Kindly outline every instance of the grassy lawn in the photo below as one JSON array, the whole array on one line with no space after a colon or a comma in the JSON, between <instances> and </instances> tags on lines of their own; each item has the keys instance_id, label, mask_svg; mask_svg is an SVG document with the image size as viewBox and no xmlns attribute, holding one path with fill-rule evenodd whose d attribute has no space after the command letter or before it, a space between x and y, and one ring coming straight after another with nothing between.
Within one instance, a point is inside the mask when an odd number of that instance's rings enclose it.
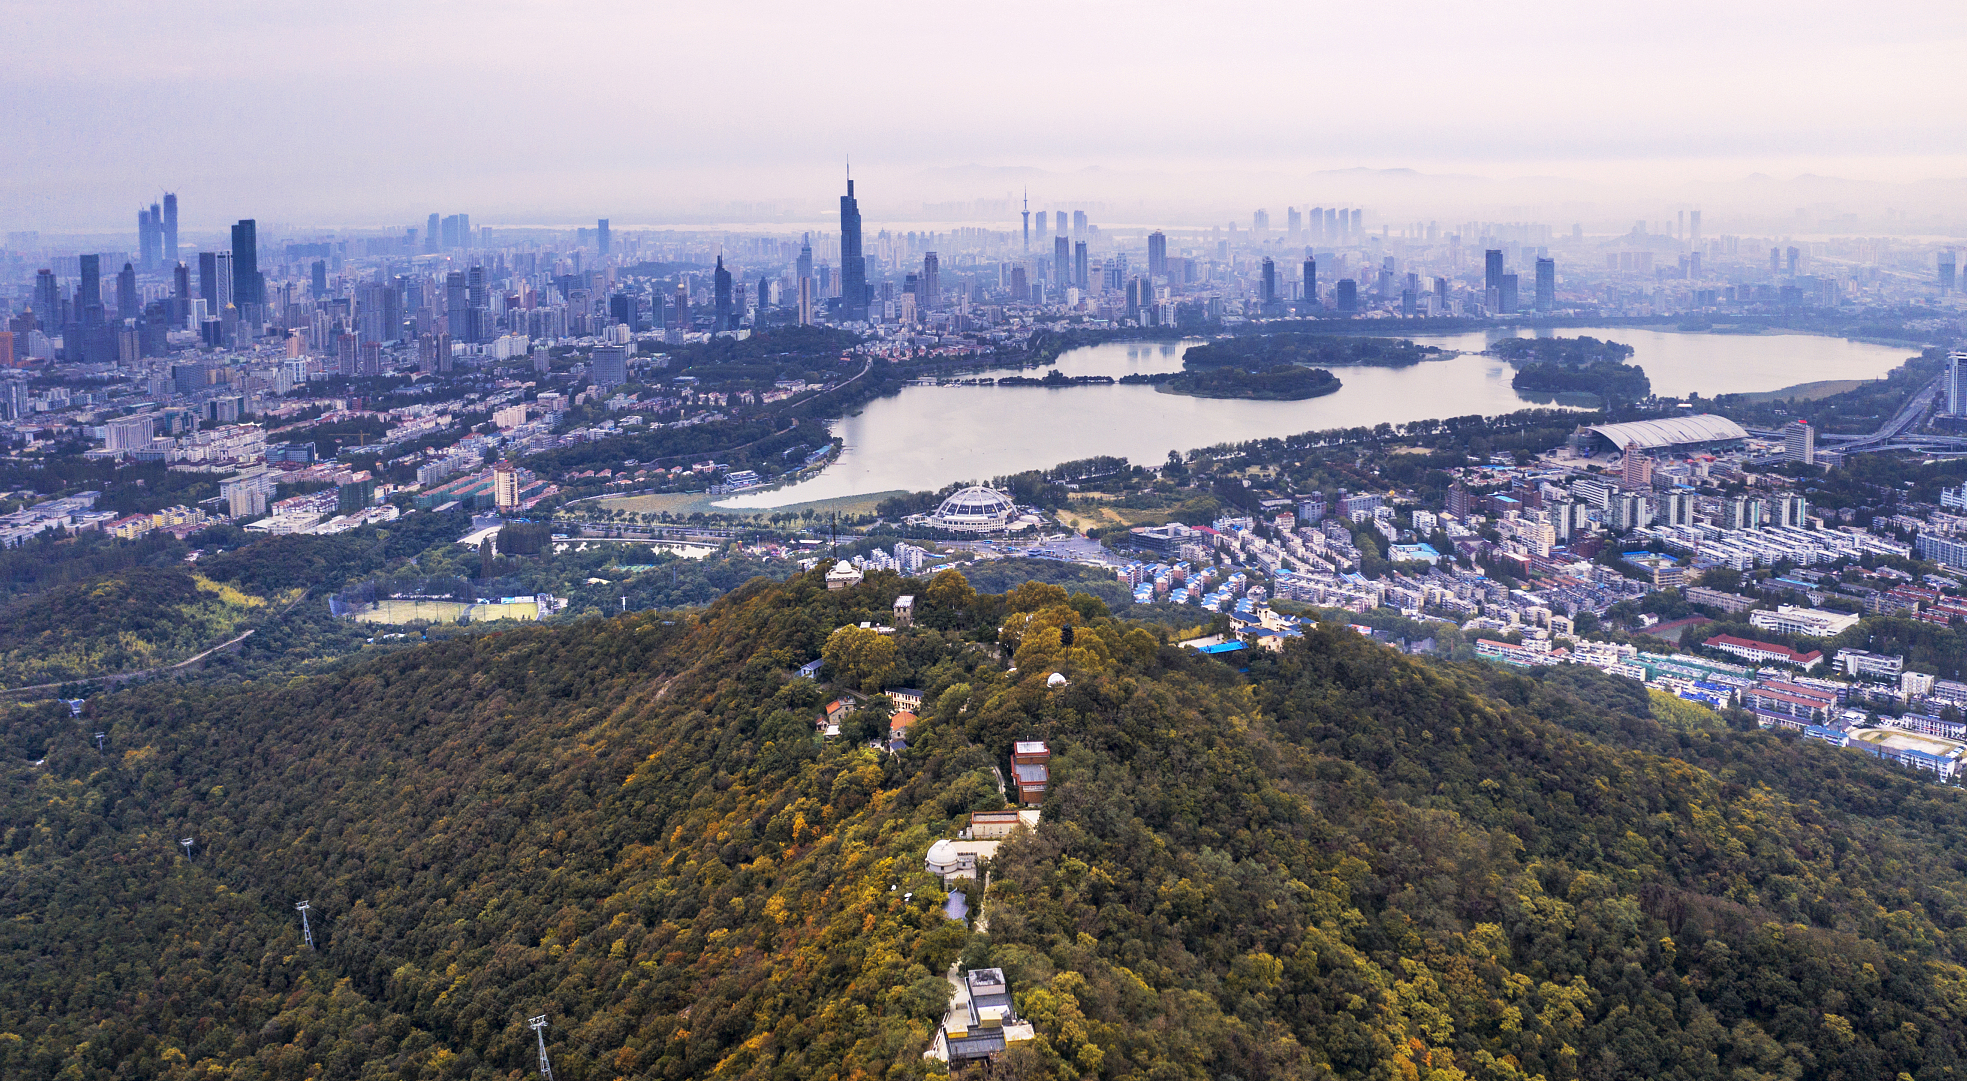
<instances>
[{"instance_id":1,"label":"grassy lawn","mask_svg":"<svg viewBox=\"0 0 1967 1081\"><path fill-rule=\"evenodd\" d=\"M1826 380L1799 384L1772 391L1739 394L1742 399L1753 402L1789 400L1808 401L1820 400L1864 386L1873 380Z\"/></svg>"}]
</instances>

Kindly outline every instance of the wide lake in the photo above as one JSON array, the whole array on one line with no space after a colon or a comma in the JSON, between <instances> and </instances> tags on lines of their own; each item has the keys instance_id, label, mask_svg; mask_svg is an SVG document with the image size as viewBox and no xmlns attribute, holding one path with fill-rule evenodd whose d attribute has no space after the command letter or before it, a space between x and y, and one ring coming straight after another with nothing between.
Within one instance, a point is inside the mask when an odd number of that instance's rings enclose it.
<instances>
[{"instance_id":1,"label":"wide lake","mask_svg":"<svg viewBox=\"0 0 1967 1081\"><path fill-rule=\"evenodd\" d=\"M1475 414L1496 415L1536 405L1514 392L1506 363L1477 353L1500 337L1529 336L1528 330L1505 329L1412 339L1469 354L1401 369L1334 367L1344 386L1335 394L1298 402L1205 399L1160 393L1152 386L1034 387L908 387L834 423L846 446L839 460L814 478L796 485L721 501L719 506L759 508L894 490L934 490L957 480L979 480L1098 455L1123 455L1138 464L1159 464L1171 451L1327 429ZM1564 328L1561 337L1588 335L1632 345L1657 394L1676 396L1765 391L1821 380L1878 378L1906 360L1914 351L1812 335L1722 335L1615 328ZM1065 375L1121 375L1179 370L1181 355L1192 342L1105 343L1061 355L1056 367Z\"/></svg>"}]
</instances>

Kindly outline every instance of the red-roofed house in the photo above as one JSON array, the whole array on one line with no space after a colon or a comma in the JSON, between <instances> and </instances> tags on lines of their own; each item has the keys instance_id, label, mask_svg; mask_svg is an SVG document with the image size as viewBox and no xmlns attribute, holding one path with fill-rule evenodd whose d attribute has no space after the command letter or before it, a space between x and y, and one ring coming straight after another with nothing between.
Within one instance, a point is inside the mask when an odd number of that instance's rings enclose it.
<instances>
[{"instance_id":1,"label":"red-roofed house","mask_svg":"<svg viewBox=\"0 0 1967 1081\"><path fill-rule=\"evenodd\" d=\"M1787 646L1727 635L1717 635L1706 640L1703 644L1756 663L1783 663L1797 665L1809 671L1822 661L1822 652L1814 650L1806 653L1800 653Z\"/></svg>"},{"instance_id":2,"label":"red-roofed house","mask_svg":"<svg viewBox=\"0 0 1967 1081\"><path fill-rule=\"evenodd\" d=\"M1745 689L1742 693L1743 702L1756 716L1761 726L1780 725L1799 730L1826 723L1838 703L1835 691L1766 679L1756 687Z\"/></svg>"}]
</instances>

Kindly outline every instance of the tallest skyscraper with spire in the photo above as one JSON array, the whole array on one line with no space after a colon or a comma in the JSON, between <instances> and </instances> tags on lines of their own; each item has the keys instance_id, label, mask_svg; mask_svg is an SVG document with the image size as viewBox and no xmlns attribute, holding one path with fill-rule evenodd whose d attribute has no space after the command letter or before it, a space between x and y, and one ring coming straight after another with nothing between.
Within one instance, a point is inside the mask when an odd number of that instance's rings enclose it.
<instances>
[{"instance_id":1,"label":"tallest skyscraper with spire","mask_svg":"<svg viewBox=\"0 0 1967 1081\"><path fill-rule=\"evenodd\" d=\"M866 280L866 265L862 250L861 218L854 192L853 182L850 174L847 179L847 190L840 202L841 234L841 317L844 322L865 321L868 316L869 295Z\"/></svg>"}]
</instances>

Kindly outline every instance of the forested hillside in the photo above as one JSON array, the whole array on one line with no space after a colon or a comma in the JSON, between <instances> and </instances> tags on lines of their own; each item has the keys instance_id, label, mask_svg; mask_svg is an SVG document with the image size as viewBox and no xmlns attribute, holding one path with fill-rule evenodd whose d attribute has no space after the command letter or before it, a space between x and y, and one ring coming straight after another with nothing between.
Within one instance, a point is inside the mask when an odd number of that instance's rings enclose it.
<instances>
[{"instance_id":1,"label":"forested hillside","mask_svg":"<svg viewBox=\"0 0 1967 1081\"><path fill-rule=\"evenodd\" d=\"M955 574L926 586L884 574L830 593L817 573L751 584L695 614L644 614L436 642L282 685L209 688L151 684L93 702L80 720L55 703L5 714L6 867L0 922L0 1074L24 1078L513 1078L532 1075L537 1052L525 1018L545 1013L557 1078L920 1077L951 961L1003 966L1040 1038L1015 1047L998 1072L1028 1078L1945 1078L1961 1068L1967 988L1962 795L1850 754L1727 728L1717 718L1572 672L1528 678L1484 668L1428 667L1342 628L1319 632L1242 674L1109 617L1099 600L1042 584L978 596ZM918 625L895 636L882 683L923 688L927 702L902 754L814 738L812 718L834 688L792 675L843 625L882 620L903 588L918 595ZM987 934L947 919L922 854L972 810L1000 805L992 770L1024 738L1051 740L1054 773L1040 829L1006 843L994 864ZM306 899L318 950L304 948L294 902Z\"/></svg>"},{"instance_id":2,"label":"forested hillside","mask_svg":"<svg viewBox=\"0 0 1967 1081\"><path fill-rule=\"evenodd\" d=\"M266 599L196 575L181 565L157 568L138 566L93 580L62 586L0 606L0 689L53 683L142 669L177 662L231 638L266 603Z\"/></svg>"}]
</instances>

